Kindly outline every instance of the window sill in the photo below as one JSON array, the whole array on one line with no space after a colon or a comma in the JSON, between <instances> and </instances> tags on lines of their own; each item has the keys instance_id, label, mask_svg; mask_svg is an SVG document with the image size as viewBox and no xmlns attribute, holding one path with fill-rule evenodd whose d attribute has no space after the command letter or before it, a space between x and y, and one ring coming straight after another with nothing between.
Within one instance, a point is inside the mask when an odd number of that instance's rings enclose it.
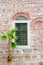
<instances>
[{"instance_id":1,"label":"window sill","mask_svg":"<svg viewBox=\"0 0 43 65\"><path fill-rule=\"evenodd\" d=\"M19 46L16 48L24 48L22 49L30 48L30 44L29 46L27 45L28 46L23 45L25 46Z\"/></svg>"}]
</instances>

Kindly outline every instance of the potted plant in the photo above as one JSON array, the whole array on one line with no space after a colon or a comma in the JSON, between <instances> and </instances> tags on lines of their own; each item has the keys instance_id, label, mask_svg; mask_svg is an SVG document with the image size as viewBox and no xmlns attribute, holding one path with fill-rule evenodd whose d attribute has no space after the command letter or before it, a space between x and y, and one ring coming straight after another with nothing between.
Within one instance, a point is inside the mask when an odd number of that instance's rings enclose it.
<instances>
[{"instance_id":1,"label":"potted plant","mask_svg":"<svg viewBox=\"0 0 43 65\"><path fill-rule=\"evenodd\" d=\"M5 34L0 35L0 39L3 40L7 39L8 41L8 55L7 60L9 64L10 65L11 65L12 59L11 48L14 49L15 49L17 45L15 41L17 39L17 37L15 35L16 30L15 29L11 29L13 30L10 30ZM14 41L12 41L13 39Z\"/></svg>"}]
</instances>

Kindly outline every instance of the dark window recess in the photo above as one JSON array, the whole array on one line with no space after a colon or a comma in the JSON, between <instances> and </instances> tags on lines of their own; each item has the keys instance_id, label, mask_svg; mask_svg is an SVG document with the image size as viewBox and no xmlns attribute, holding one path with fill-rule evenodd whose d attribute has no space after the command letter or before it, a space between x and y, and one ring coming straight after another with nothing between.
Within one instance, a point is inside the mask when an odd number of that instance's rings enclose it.
<instances>
[{"instance_id":1,"label":"dark window recess","mask_svg":"<svg viewBox=\"0 0 43 65\"><path fill-rule=\"evenodd\" d=\"M27 45L27 23L17 23L15 24L17 29L16 33L17 39L16 41L18 45Z\"/></svg>"}]
</instances>

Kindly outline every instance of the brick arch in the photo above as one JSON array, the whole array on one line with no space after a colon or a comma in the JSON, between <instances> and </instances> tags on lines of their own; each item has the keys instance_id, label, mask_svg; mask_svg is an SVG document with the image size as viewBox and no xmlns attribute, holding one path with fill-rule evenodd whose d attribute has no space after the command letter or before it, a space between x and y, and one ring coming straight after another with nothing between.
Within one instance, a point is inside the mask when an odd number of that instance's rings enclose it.
<instances>
[{"instance_id":1,"label":"brick arch","mask_svg":"<svg viewBox=\"0 0 43 65\"><path fill-rule=\"evenodd\" d=\"M32 21L30 26L31 28L31 30L38 30L43 29L43 18L39 17L37 18L36 18Z\"/></svg>"},{"instance_id":2,"label":"brick arch","mask_svg":"<svg viewBox=\"0 0 43 65\"><path fill-rule=\"evenodd\" d=\"M13 20L17 20L15 19L19 17L19 16L23 16L23 17L27 19L25 20L30 20L30 18L28 14L23 12L19 12L17 13L13 16Z\"/></svg>"}]
</instances>

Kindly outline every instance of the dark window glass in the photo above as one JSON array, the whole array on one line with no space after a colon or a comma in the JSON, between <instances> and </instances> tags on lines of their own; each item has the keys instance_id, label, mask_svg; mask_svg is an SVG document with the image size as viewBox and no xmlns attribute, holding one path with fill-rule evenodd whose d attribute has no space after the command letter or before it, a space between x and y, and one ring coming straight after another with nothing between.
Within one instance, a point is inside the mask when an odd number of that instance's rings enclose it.
<instances>
[{"instance_id":1,"label":"dark window glass","mask_svg":"<svg viewBox=\"0 0 43 65\"><path fill-rule=\"evenodd\" d=\"M18 39L16 41L18 45L27 45L27 23L17 23L15 24L17 28L16 35Z\"/></svg>"},{"instance_id":2,"label":"dark window glass","mask_svg":"<svg viewBox=\"0 0 43 65\"><path fill-rule=\"evenodd\" d=\"M26 30L26 24L22 24L22 30Z\"/></svg>"}]
</instances>

